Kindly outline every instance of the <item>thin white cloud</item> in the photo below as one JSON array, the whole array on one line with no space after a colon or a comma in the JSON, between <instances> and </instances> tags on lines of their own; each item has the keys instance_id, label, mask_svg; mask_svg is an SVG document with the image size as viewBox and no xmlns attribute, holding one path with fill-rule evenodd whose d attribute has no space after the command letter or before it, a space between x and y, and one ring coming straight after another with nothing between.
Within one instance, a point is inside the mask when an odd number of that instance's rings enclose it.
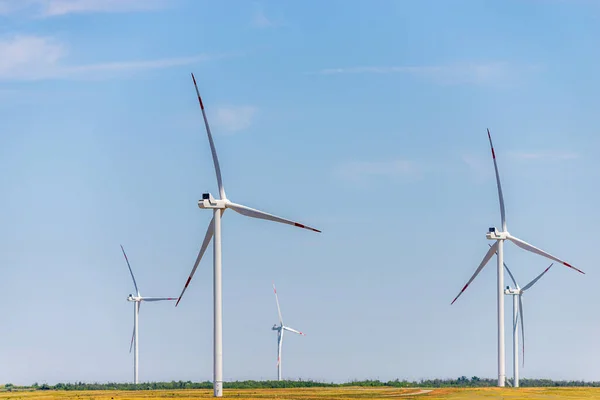
<instances>
[{"instance_id":1,"label":"thin white cloud","mask_svg":"<svg viewBox=\"0 0 600 400\"><path fill-rule=\"evenodd\" d=\"M261 10L259 10L255 12L255 13L252 20L252 25L257 28L268 28L276 26L276 23L267 17L265 13Z\"/></svg>"},{"instance_id":2,"label":"thin white cloud","mask_svg":"<svg viewBox=\"0 0 600 400\"><path fill-rule=\"evenodd\" d=\"M258 110L256 107L250 106L223 106L217 108L215 112L215 126L219 127L223 131L232 133L244 130L250 127Z\"/></svg>"},{"instance_id":3,"label":"thin white cloud","mask_svg":"<svg viewBox=\"0 0 600 400\"><path fill-rule=\"evenodd\" d=\"M509 152L509 156L516 159L525 160L548 160L553 161L566 160L570 160L579 158L579 154L572 152L548 150L544 151L527 152L517 151Z\"/></svg>"},{"instance_id":4,"label":"thin white cloud","mask_svg":"<svg viewBox=\"0 0 600 400\"><path fill-rule=\"evenodd\" d=\"M8 15L22 12L40 17L51 17L79 13L114 13L144 11L149 11L159 9L168 6L168 0L0 0L0 15Z\"/></svg>"},{"instance_id":5,"label":"thin white cloud","mask_svg":"<svg viewBox=\"0 0 600 400\"><path fill-rule=\"evenodd\" d=\"M389 161L354 161L341 164L334 168L334 174L335 176L344 180L356 182L363 181L376 177L395 178L413 178L419 176L420 172L416 165L412 162L407 160L398 159Z\"/></svg>"},{"instance_id":6,"label":"thin white cloud","mask_svg":"<svg viewBox=\"0 0 600 400\"><path fill-rule=\"evenodd\" d=\"M0 80L7 81L26 80L61 79L96 79L128 71L148 69L157 69L194 64L221 56L217 55L213 56L203 55L188 57L135 61L126 61L81 65L71 65L64 62L68 54L68 49L65 44L51 37L33 36L22 35L5 38L0 38Z\"/></svg>"},{"instance_id":7,"label":"thin white cloud","mask_svg":"<svg viewBox=\"0 0 600 400\"><path fill-rule=\"evenodd\" d=\"M437 66L398 66L378 67L374 66L364 67L334 68L322 69L318 73L323 75L346 74L407 74L429 79L441 84L480 84L495 83L514 79L523 72L536 69L534 66L517 67L504 62L491 62L489 63L468 63Z\"/></svg>"}]
</instances>

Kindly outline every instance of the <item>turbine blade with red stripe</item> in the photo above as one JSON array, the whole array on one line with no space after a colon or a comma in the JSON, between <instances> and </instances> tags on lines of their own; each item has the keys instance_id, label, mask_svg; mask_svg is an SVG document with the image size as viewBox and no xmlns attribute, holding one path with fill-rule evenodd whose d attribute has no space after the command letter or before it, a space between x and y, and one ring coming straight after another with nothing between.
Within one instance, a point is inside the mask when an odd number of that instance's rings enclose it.
<instances>
[{"instance_id":1,"label":"turbine blade with red stripe","mask_svg":"<svg viewBox=\"0 0 600 400\"><path fill-rule=\"evenodd\" d=\"M205 235L205 237L191 272L180 295L177 299L176 306L178 305L182 297L191 281L192 278L205 252L209 245L214 233L214 218L212 218Z\"/></svg>"},{"instance_id":2,"label":"turbine blade with red stripe","mask_svg":"<svg viewBox=\"0 0 600 400\"><path fill-rule=\"evenodd\" d=\"M501 185L498 167L494 149L489 129L487 129L488 137L491 149L494 165L497 184L498 193L500 206L501 215L502 231L506 231L506 221L504 201Z\"/></svg>"},{"instance_id":3,"label":"turbine blade with red stripe","mask_svg":"<svg viewBox=\"0 0 600 400\"><path fill-rule=\"evenodd\" d=\"M166 298L146 297L144 298L142 298L141 301L151 302L162 301L171 301L178 300L178 298L174 298L170 297Z\"/></svg>"},{"instance_id":4,"label":"turbine blade with red stripe","mask_svg":"<svg viewBox=\"0 0 600 400\"><path fill-rule=\"evenodd\" d=\"M566 262L538 248L522 240L511 235L508 235L507 238L520 248L545 257L554 261L562 264L583 274L586 274L577 268Z\"/></svg>"},{"instance_id":5,"label":"turbine blade with red stripe","mask_svg":"<svg viewBox=\"0 0 600 400\"><path fill-rule=\"evenodd\" d=\"M498 246L498 242L495 242L489 249L478 267L475 272L459 293L454 299L451 304L452 305L462 294L481 271L489 261L496 252Z\"/></svg>"},{"instance_id":6,"label":"turbine blade with red stripe","mask_svg":"<svg viewBox=\"0 0 600 400\"><path fill-rule=\"evenodd\" d=\"M267 220L286 224L309 230L320 233L321 231L317 229L289 220L280 217L242 205L234 203L228 201L225 206L243 215L250 217Z\"/></svg>"},{"instance_id":7,"label":"turbine blade with red stripe","mask_svg":"<svg viewBox=\"0 0 600 400\"><path fill-rule=\"evenodd\" d=\"M208 121L202 100L199 91L194 75L191 73L201 111L203 116L204 121L210 146L213 159L214 166L216 174L220 197L220 199L226 199L226 198L221 172L217 154L213 139Z\"/></svg>"},{"instance_id":8,"label":"turbine blade with red stripe","mask_svg":"<svg viewBox=\"0 0 600 400\"><path fill-rule=\"evenodd\" d=\"M291 332L299 334L303 336L307 336L304 333L299 331L292 328L290 328L286 326L284 326L283 329Z\"/></svg>"}]
</instances>

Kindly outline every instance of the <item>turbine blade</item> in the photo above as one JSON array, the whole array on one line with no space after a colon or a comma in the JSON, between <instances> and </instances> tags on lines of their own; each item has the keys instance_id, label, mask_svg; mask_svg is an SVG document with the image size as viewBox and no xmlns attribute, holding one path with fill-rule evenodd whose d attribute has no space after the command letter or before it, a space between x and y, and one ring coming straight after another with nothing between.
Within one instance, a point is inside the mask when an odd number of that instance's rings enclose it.
<instances>
[{"instance_id":1,"label":"turbine blade","mask_svg":"<svg viewBox=\"0 0 600 400\"><path fill-rule=\"evenodd\" d=\"M523 358L522 363L524 367L525 345L524 322L523 307L522 300L522 296L520 293L518 297L519 299L519 313L521 325L522 346Z\"/></svg>"},{"instance_id":2,"label":"turbine blade","mask_svg":"<svg viewBox=\"0 0 600 400\"><path fill-rule=\"evenodd\" d=\"M511 235L509 235L506 237L514 243L514 244L523 249L550 259L554 261L562 264L583 274L585 274L584 272L574 267L570 264L532 245L522 240Z\"/></svg>"},{"instance_id":3,"label":"turbine blade","mask_svg":"<svg viewBox=\"0 0 600 400\"><path fill-rule=\"evenodd\" d=\"M204 107L198 88L193 72L192 77L195 88L197 94L198 100L202 113L212 154L217 180L220 195L220 199L226 199L225 191L223 185L220 167L216 150L210 128Z\"/></svg>"},{"instance_id":4,"label":"turbine blade","mask_svg":"<svg viewBox=\"0 0 600 400\"><path fill-rule=\"evenodd\" d=\"M205 252L208 247L213 236L214 230L213 228L214 224L214 216L210 223L206 232L205 237L191 272L180 295L177 299L176 306L178 305L189 284Z\"/></svg>"},{"instance_id":5,"label":"turbine blade","mask_svg":"<svg viewBox=\"0 0 600 400\"><path fill-rule=\"evenodd\" d=\"M272 221L286 224L310 230L321 233L321 231L317 229L289 220L258 210L238 204L230 202L227 202L227 207L243 215L250 217Z\"/></svg>"},{"instance_id":6,"label":"turbine blade","mask_svg":"<svg viewBox=\"0 0 600 400\"><path fill-rule=\"evenodd\" d=\"M130 345L129 353L131 353L133 344L134 343L135 333L135 324L134 326L131 340Z\"/></svg>"},{"instance_id":7,"label":"turbine blade","mask_svg":"<svg viewBox=\"0 0 600 400\"><path fill-rule=\"evenodd\" d=\"M163 301L167 301L178 300L178 298L171 298L173 297L163 298L147 297L140 300L150 302Z\"/></svg>"},{"instance_id":8,"label":"turbine blade","mask_svg":"<svg viewBox=\"0 0 600 400\"><path fill-rule=\"evenodd\" d=\"M523 287L522 291L525 291L531 287L545 274L546 274L553 265L553 263L548 267L539 275L533 280L524 287Z\"/></svg>"},{"instance_id":9,"label":"turbine blade","mask_svg":"<svg viewBox=\"0 0 600 400\"><path fill-rule=\"evenodd\" d=\"M496 241L490 248L484 257L478 268L477 268L475 272L459 293L454 299L451 304L452 305L462 294L481 271L489 261L496 252L498 245Z\"/></svg>"},{"instance_id":10,"label":"turbine blade","mask_svg":"<svg viewBox=\"0 0 600 400\"><path fill-rule=\"evenodd\" d=\"M283 329L294 333L299 334L303 336L306 336L306 334L304 334L304 333L289 327L283 326Z\"/></svg>"},{"instance_id":11,"label":"turbine blade","mask_svg":"<svg viewBox=\"0 0 600 400\"><path fill-rule=\"evenodd\" d=\"M502 230L506 232L506 221L504 201L499 174L495 153L489 129L487 129L488 137L491 149L494 165L498 192L500 207L501 214Z\"/></svg>"},{"instance_id":12,"label":"turbine blade","mask_svg":"<svg viewBox=\"0 0 600 400\"><path fill-rule=\"evenodd\" d=\"M279 319L280 324L283 325L281 309L280 311L280 305L278 299L278 295L274 284L273 282L273 287L276 299L276 302L278 311Z\"/></svg>"},{"instance_id":13,"label":"turbine blade","mask_svg":"<svg viewBox=\"0 0 600 400\"><path fill-rule=\"evenodd\" d=\"M278 351L277 366L278 368L281 362L282 345L283 337L283 330L279 330L278 333Z\"/></svg>"},{"instance_id":14,"label":"turbine blade","mask_svg":"<svg viewBox=\"0 0 600 400\"><path fill-rule=\"evenodd\" d=\"M505 267L508 273L516 288L519 289L519 287L515 279L510 270L504 262L504 267Z\"/></svg>"},{"instance_id":15,"label":"turbine blade","mask_svg":"<svg viewBox=\"0 0 600 400\"><path fill-rule=\"evenodd\" d=\"M516 288L517 288L518 290L519 286L516 281L516 280L510 270L506 264L507 263L503 263L503 264L507 271ZM493 245L489 245L490 247ZM497 256L497 251L496 254Z\"/></svg>"},{"instance_id":16,"label":"turbine blade","mask_svg":"<svg viewBox=\"0 0 600 400\"><path fill-rule=\"evenodd\" d=\"M125 258L131 275L136 291L138 298L140 295L140 293L133 273L129 263L128 258L126 254L122 245L121 246L121 247L123 254Z\"/></svg>"}]
</instances>

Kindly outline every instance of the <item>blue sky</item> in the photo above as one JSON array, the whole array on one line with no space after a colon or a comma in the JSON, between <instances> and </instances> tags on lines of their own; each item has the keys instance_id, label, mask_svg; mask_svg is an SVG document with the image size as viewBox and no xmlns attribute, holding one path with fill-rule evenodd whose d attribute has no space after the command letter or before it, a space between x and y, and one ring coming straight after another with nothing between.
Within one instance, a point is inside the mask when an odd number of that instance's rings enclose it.
<instances>
[{"instance_id":1,"label":"blue sky","mask_svg":"<svg viewBox=\"0 0 600 400\"><path fill-rule=\"evenodd\" d=\"M234 201L321 228L320 234L227 213L223 222L224 321L224 379L275 379L277 314L270 282L277 283L285 323L308 334L304 337L287 335L283 348L283 377L326 380L496 376L496 326L495 267L490 264L455 305L449 305L487 251L486 228L500 225L498 202L485 128L492 130L504 189L509 231L586 271L586 276L558 266L524 296L527 354L523 377L600 380L597 339L600 332L595 249L600 162L595 151L600 141L596 120L599 88L600 5L595 1L511 0L490 3L477 0L247 2L225 3L194 0L0 0L0 211L0 284L2 320L0 339L0 382L130 381L133 357L128 353L133 307L125 299L134 289L118 244L124 244L143 296L177 296L187 278L211 214L196 207L203 191L218 192L210 152L189 73L195 72L214 133L228 195ZM212 380L212 254L209 250L181 304L144 304L140 317L140 380ZM550 262L506 244L506 261L523 285L540 273ZM511 375L510 302L507 297L507 375Z\"/></svg>"}]
</instances>

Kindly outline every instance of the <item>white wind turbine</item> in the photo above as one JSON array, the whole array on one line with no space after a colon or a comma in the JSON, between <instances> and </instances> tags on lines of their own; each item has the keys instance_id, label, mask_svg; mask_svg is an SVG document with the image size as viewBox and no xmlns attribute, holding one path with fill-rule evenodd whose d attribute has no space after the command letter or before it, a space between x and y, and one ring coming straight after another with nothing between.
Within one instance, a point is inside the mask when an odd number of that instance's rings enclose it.
<instances>
[{"instance_id":1,"label":"white wind turbine","mask_svg":"<svg viewBox=\"0 0 600 400\"><path fill-rule=\"evenodd\" d=\"M496 227L491 227L486 235L487 239L496 241L490 248L475 272L459 293L454 299L451 304L453 304L486 265L495 253L497 254L497 307L498 329L498 386L503 387L506 379L505 370L504 310L504 273L503 269L504 259L503 245L505 240L509 240L519 247L523 249L545 257L562 264L583 274L583 272L564 261L512 235L507 231L506 224L504 201L501 186L497 163L490 133L488 128L487 132L494 164L500 206L502 230L498 231Z\"/></svg>"},{"instance_id":2,"label":"white wind turbine","mask_svg":"<svg viewBox=\"0 0 600 400\"><path fill-rule=\"evenodd\" d=\"M214 379L213 384L215 397L222 397L222 377L222 293L221 230L221 218L227 208L245 216L282 223L318 232L322 232L314 228L239 204L234 203L227 199L223 185L219 163L213 139L201 97L193 73L192 78L203 117L211 150L219 191L219 199L215 199L210 193L204 193L198 203L199 209L213 209L213 217L209 225L195 263L176 304L177 305L187 288L213 236L214 236L213 249L213 275L214 315Z\"/></svg>"},{"instance_id":3,"label":"white wind turbine","mask_svg":"<svg viewBox=\"0 0 600 400\"><path fill-rule=\"evenodd\" d=\"M139 328L138 322L139 318L139 311L141 302L147 302L166 301L177 300L177 298L166 298L146 297L142 297L139 290L127 256L122 245L121 246L122 251L127 263L136 291L136 295L129 294L127 300L134 303L134 325L132 337L130 345L130 352L131 354L132 347L135 343L134 358L134 383L139 384L139 346L138 344Z\"/></svg>"},{"instance_id":4,"label":"white wind turbine","mask_svg":"<svg viewBox=\"0 0 600 400\"><path fill-rule=\"evenodd\" d=\"M281 357L282 349L283 335L285 330L305 336L305 334L292 328L288 327L283 324L282 315L278 299L278 295L274 283L273 285L275 295L278 312L279 320L279 325L275 324L271 329L277 331L278 335L278 355L277 360L278 380L281 381L282 379L282 375L281 371L282 367Z\"/></svg>"},{"instance_id":5,"label":"white wind turbine","mask_svg":"<svg viewBox=\"0 0 600 400\"><path fill-rule=\"evenodd\" d=\"M505 294L513 296L513 387L519 387L518 355L518 322L520 318L522 340L523 362L524 365L525 344L524 321L522 297L523 293L532 287L542 276L548 272L553 265L553 263L534 279L522 288L521 289L507 265L504 262L504 266L515 286L515 288L511 290L509 286L506 287Z\"/></svg>"}]
</instances>

